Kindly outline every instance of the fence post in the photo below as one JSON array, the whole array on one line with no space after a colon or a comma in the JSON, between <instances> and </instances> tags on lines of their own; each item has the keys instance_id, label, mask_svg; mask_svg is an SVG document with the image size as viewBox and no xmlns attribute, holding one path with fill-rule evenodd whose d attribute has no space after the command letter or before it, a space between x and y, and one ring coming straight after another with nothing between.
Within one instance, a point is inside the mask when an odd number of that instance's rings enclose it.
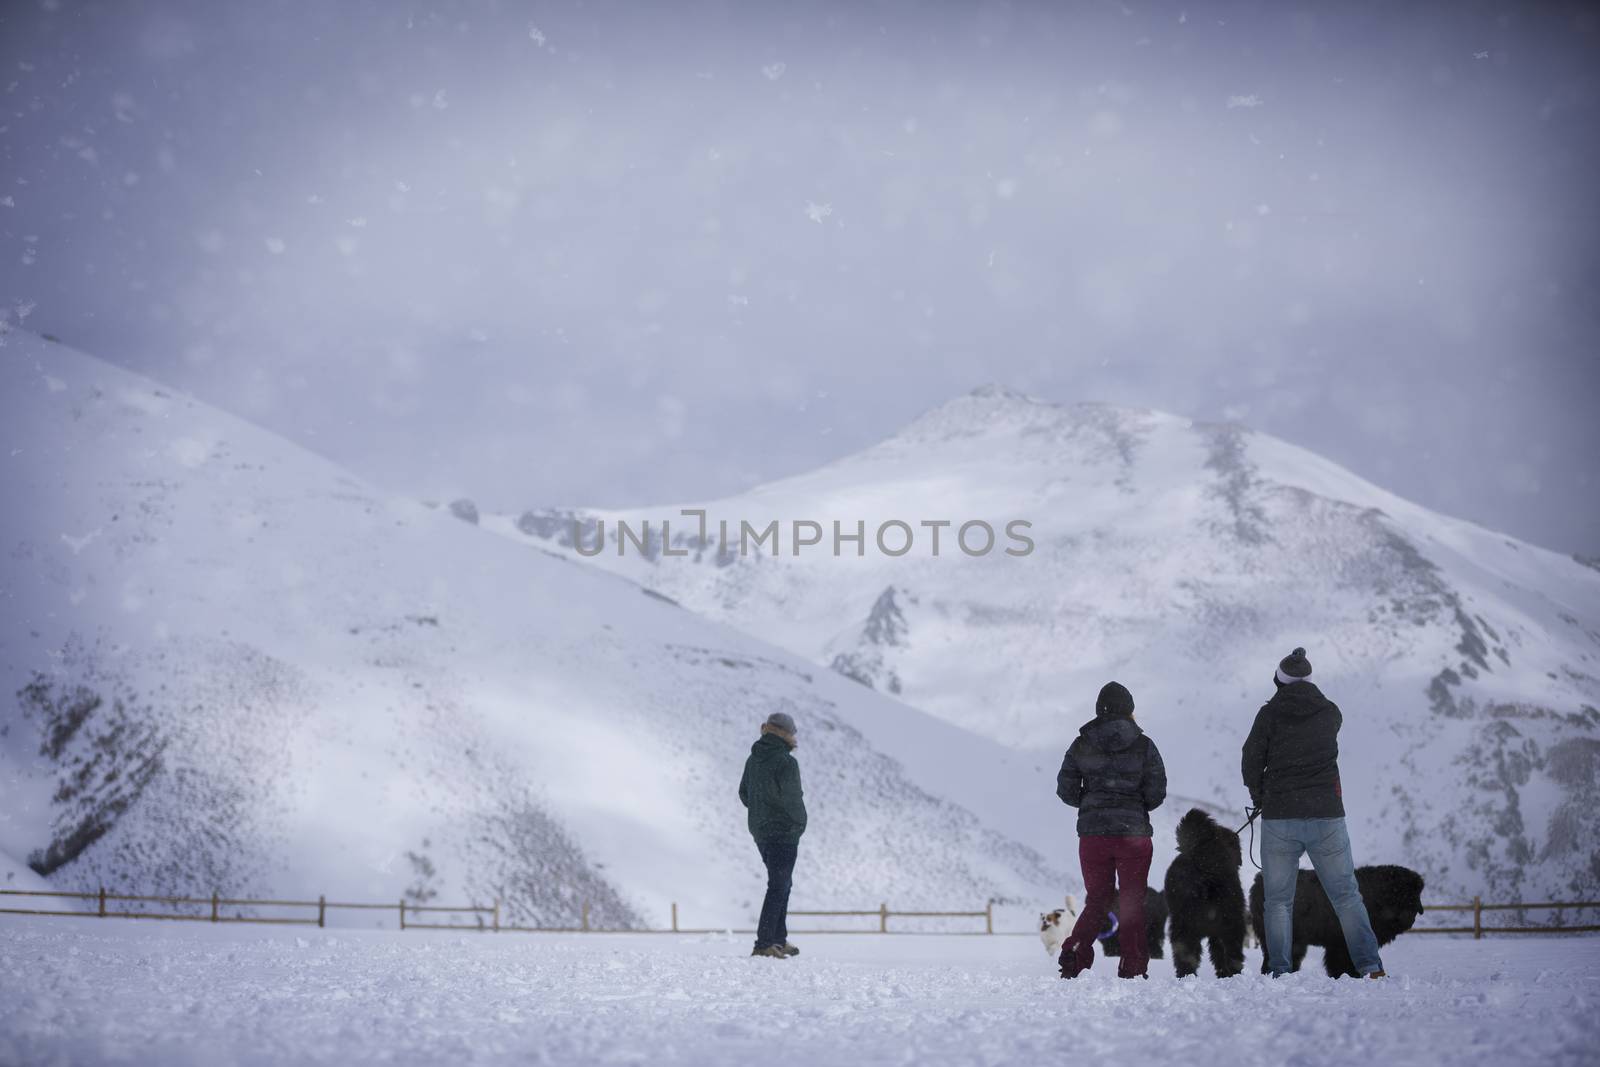
<instances>
[{"instance_id":1,"label":"fence post","mask_svg":"<svg viewBox=\"0 0 1600 1067\"><path fill-rule=\"evenodd\" d=\"M214 889L211 899L211 914L210 921L214 923L219 922L219 893Z\"/></svg>"},{"instance_id":2,"label":"fence post","mask_svg":"<svg viewBox=\"0 0 1600 1067\"><path fill-rule=\"evenodd\" d=\"M406 929L405 920L405 903L402 898L399 903L399 927L402 931Z\"/></svg>"},{"instance_id":3,"label":"fence post","mask_svg":"<svg viewBox=\"0 0 1600 1067\"><path fill-rule=\"evenodd\" d=\"M494 901L493 918L493 932L499 932L500 926L500 900L497 896Z\"/></svg>"},{"instance_id":4,"label":"fence post","mask_svg":"<svg viewBox=\"0 0 1600 1067\"><path fill-rule=\"evenodd\" d=\"M886 901L880 905L880 933L887 933L887 922L889 915L889 911Z\"/></svg>"},{"instance_id":5,"label":"fence post","mask_svg":"<svg viewBox=\"0 0 1600 1067\"><path fill-rule=\"evenodd\" d=\"M100 885L98 895L98 913L99 917L106 917L107 913L106 904L106 892L103 886Z\"/></svg>"},{"instance_id":6,"label":"fence post","mask_svg":"<svg viewBox=\"0 0 1600 1067\"><path fill-rule=\"evenodd\" d=\"M678 904L674 901L671 905L671 928L674 933L678 932L679 928L678 909Z\"/></svg>"},{"instance_id":7,"label":"fence post","mask_svg":"<svg viewBox=\"0 0 1600 1067\"><path fill-rule=\"evenodd\" d=\"M319 895L318 908L318 916L317 925L321 928L325 927L326 902L325 895Z\"/></svg>"},{"instance_id":8,"label":"fence post","mask_svg":"<svg viewBox=\"0 0 1600 1067\"><path fill-rule=\"evenodd\" d=\"M991 898L986 904L986 908L985 912L986 918L986 933L990 935L994 934L993 921L993 902Z\"/></svg>"},{"instance_id":9,"label":"fence post","mask_svg":"<svg viewBox=\"0 0 1600 1067\"><path fill-rule=\"evenodd\" d=\"M1475 896L1473 902L1473 931L1475 939L1481 939L1482 935L1481 910L1481 896Z\"/></svg>"},{"instance_id":10,"label":"fence post","mask_svg":"<svg viewBox=\"0 0 1600 1067\"><path fill-rule=\"evenodd\" d=\"M583 932L590 932L590 905L589 901L585 900L582 906L582 911L581 928Z\"/></svg>"}]
</instances>

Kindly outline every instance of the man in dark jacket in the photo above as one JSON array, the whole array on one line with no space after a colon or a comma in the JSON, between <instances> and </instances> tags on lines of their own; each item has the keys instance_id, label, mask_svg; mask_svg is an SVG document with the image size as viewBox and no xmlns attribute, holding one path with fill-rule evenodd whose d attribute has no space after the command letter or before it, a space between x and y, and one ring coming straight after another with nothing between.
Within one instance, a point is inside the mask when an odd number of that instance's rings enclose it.
<instances>
[{"instance_id":1,"label":"man in dark jacket","mask_svg":"<svg viewBox=\"0 0 1600 1067\"><path fill-rule=\"evenodd\" d=\"M1368 977L1384 976L1379 950L1355 876L1355 864L1345 822L1337 757L1342 713L1310 679L1312 668L1302 647L1282 659L1273 680L1278 692L1261 708L1242 750L1242 774L1253 806L1261 812L1263 832L1262 854L1267 965L1274 977L1290 971L1293 912L1301 853L1309 854L1317 876L1339 918L1355 969Z\"/></svg>"},{"instance_id":2,"label":"man in dark jacket","mask_svg":"<svg viewBox=\"0 0 1600 1067\"><path fill-rule=\"evenodd\" d=\"M1119 929L1121 940L1120 978L1145 977L1148 963L1144 910L1147 877L1152 857L1152 827L1147 813L1162 805L1167 793L1164 763L1155 745L1133 721L1134 701L1127 689L1113 680L1103 687L1097 699L1095 719L1084 725L1066 752L1057 780L1057 796L1078 810L1079 853L1086 895L1085 905L1059 956L1062 977L1073 978L1093 963L1095 939L1106 928L1113 892L1120 893Z\"/></svg>"},{"instance_id":3,"label":"man in dark jacket","mask_svg":"<svg viewBox=\"0 0 1600 1067\"><path fill-rule=\"evenodd\" d=\"M799 766L791 751L797 746L795 723L790 715L778 711L767 718L746 762L738 797L748 810L747 823L767 870L767 885L752 955L782 959L798 954L799 950L787 942L786 916L799 840L806 828L807 816L802 793Z\"/></svg>"}]
</instances>

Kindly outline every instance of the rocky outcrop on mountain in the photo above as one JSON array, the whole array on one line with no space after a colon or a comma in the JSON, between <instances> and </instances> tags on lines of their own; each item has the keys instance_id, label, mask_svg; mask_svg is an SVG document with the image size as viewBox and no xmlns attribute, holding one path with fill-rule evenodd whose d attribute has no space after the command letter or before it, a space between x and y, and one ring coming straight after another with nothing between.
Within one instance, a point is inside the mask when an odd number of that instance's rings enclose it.
<instances>
[{"instance_id":1,"label":"rocky outcrop on mountain","mask_svg":"<svg viewBox=\"0 0 1600 1067\"><path fill-rule=\"evenodd\" d=\"M831 669L864 685L898 695L901 691L901 684L893 669L885 664L885 649L902 646L908 630L904 615L897 601L897 590L892 586L885 589L873 606L858 636L853 640L849 650L836 653L830 664Z\"/></svg>"}]
</instances>

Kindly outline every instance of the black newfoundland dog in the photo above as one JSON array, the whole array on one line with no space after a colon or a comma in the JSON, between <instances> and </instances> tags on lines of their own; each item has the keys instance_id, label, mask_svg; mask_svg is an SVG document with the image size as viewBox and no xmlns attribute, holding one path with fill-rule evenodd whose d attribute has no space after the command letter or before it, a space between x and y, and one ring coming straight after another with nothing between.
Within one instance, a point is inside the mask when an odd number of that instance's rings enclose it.
<instances>
[{"instance_id":1,"label":"black newfoundland dog","mask_svg":"<svg viewBox=\"0 0 1600 1067\"><path fill-rule=\"evenodd\" d=\"M1324 967L1329 977L1358 977L1339 922L1328 897L1313 871L1299 870L1293 913L1292 970L1298 971L1309 945L1324 948ZM1400 865L1376 865L1356 868L1357 883L1380 947L1389 944L1402 933L1408 931L1424 910L1421 899L1425 879L1417 872ZM1257 938L1263 947L1263 974L1269 970L1266 960L1262 876L1258 874L1250 891L1250 918Z\"/></svg>"},{"instance_id":2,"label":"black newfoundland dog","mask_svg":"<svg viewBox=\"0 0 1600 1067\"><path fill-rule=\"evenodd\" d=\"M1242 859L1238 834L1217 824L1205 811L1195 808L1184 816L1177 827L1178 856L1169 867L1165 879L1165 899L1170 912L1172 949L1177 977L1195 975L1201 962L1202 940L1209 941L1209 953L1218 978L1236 976L1243 971L1246 927L1245 899L1239 876Z\"/></svg>"},{"instance_id":3,"label":"black newfoundland dog","mask_svg":"<svg viewBox=\"0 0 1600 1067\"><path fill-rule=\"evenodd\" d=\"M1150 959L1164 959L1165 930L1168 918L1168 909L1162 893L1152 888L1146 888L1145 921L1147 937L1147 952ZM1120 901L1120 891L1113 896L1110 910L1111 918L1108 931L1099 937L1102 955L1111 958L1120 958L1120 938L1118 918L1121 912Z\"/></svg>"}]
</instances>

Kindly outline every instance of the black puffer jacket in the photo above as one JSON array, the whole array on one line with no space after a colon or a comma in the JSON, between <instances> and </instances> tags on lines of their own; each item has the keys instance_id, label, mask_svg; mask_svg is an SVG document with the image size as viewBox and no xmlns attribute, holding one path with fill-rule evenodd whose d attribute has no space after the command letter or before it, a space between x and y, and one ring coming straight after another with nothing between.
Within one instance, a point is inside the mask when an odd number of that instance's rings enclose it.
<instances>
[{"instance_id":1,"label":"black puffer jacket","mask_svg":"<svg viewBox=\"0 0 1600 1067\"><path fill-rule=\"evenodd\" d=\"M1131 718L1132 699L1108 701L1104 691L1094 720L1084 725L1066 752L1058 777L1057 796L1066 804L1078 808L1077 833L1081 836L1153 836L1148 812L1162 805L1166 795L1165 766L1157 748Z\"/></svg>"},{"instance_id":2,"label":"black puffer jacket","mask_svg":"<svg viewBox=\"0 0 1600 1067\"><path fill-rule=\"evenodd\" d=\"M1242 774L1254 806L1261 808L1264 819L1335 818L1344 816L1339 772L1337 736L1342 724L1342 714L1336 704L1326 698L1312 682L1302 681L1285 685L1260 709L1242 752Z\"/></svg>"}]
</instances>

